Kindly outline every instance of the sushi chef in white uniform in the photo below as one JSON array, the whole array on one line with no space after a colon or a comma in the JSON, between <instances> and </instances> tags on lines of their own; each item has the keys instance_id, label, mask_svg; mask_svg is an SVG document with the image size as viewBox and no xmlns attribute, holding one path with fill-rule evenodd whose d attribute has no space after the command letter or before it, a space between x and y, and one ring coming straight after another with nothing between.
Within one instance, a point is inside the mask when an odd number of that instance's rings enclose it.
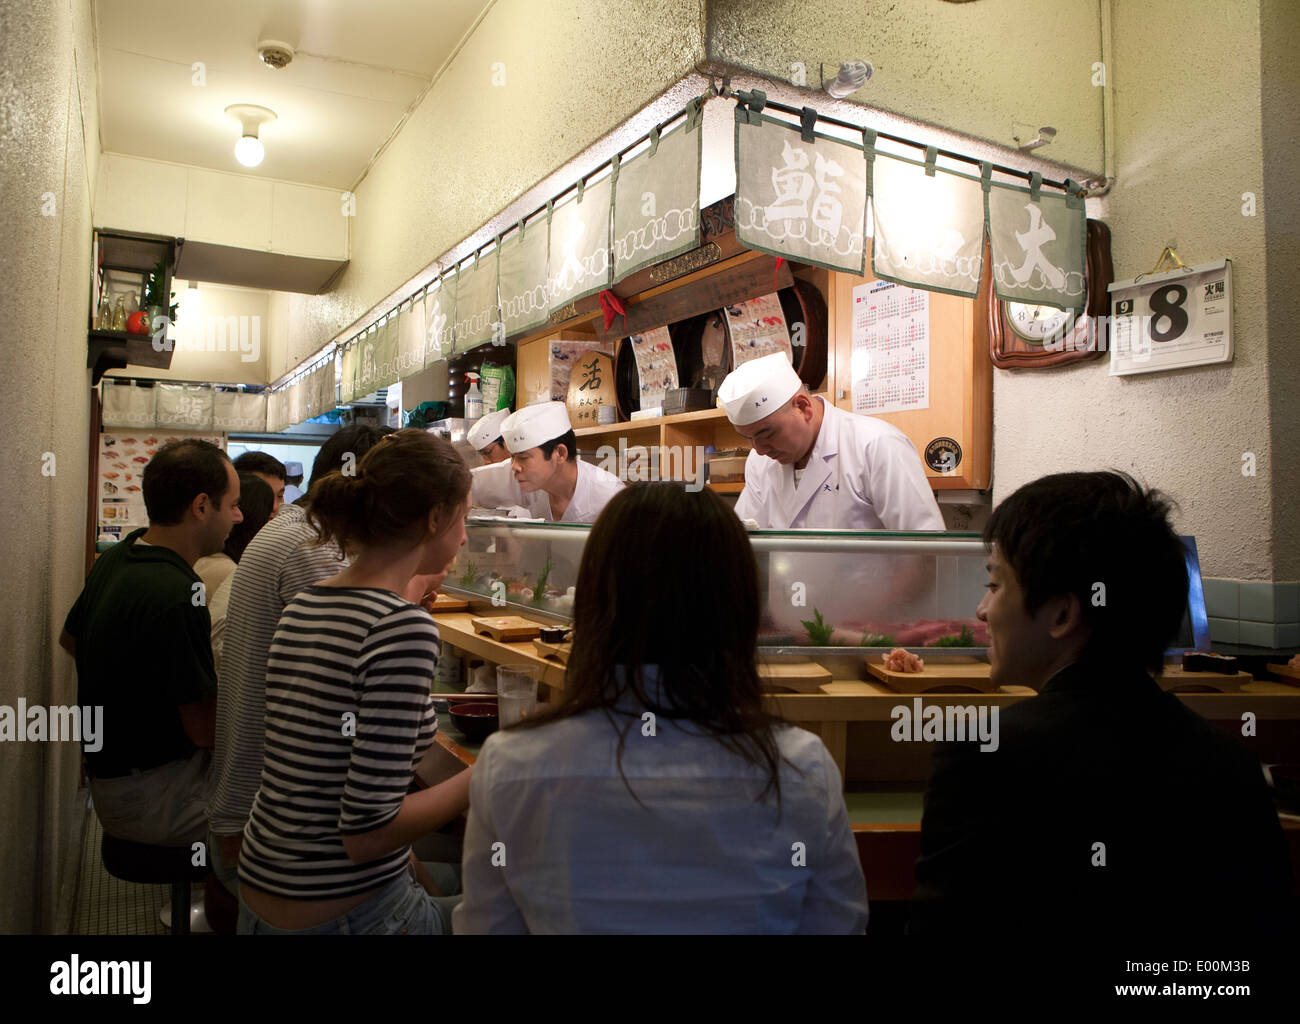
<instances>
[{"instance_id":1,"label":"sushi chef in white uniform","mask_svg":"<svg viewBox=\"0 0 1300 1024\"><path fill-rule=\"evenodd\" d=\"M903 431L879 419L846 412L807 392L785 353L776 353L744 363L724 379L717 398L737 432L755 445L745 464L745 485L734 509L741 519L756 521L761 529L813 529L941 531L946 528L915 448Z\"/></svg>"},{"instance_id":2,"label":"sushi chef in white uniform","mask_svg":"<svg viewBox=\"0 0 1300 1024\"><path fill-rule=\"evenodd\" d=\"M593 523L607 502L626 485L605 469L577 460L576 441L565 405L555 401L526 406L504 419L501 432L510 460L472 469L471 506L481 508L506 508L521 505L532 518L571 523Z\"/></svg>"},{"instance_id":3,"label":"sushi chef in white uniform","mask_svg":"<svg viewBox=\"0 0 1300 1024\"><path fill-rule=\"evenodd\" d=\"M487 414L476 421L472 427L467 431L466 442L484 459L484 463L490 465L510 460L510 453L505 447L502 432L504 422L511 414L510 409L501 409Z\"/></svg>"}]
</instances>

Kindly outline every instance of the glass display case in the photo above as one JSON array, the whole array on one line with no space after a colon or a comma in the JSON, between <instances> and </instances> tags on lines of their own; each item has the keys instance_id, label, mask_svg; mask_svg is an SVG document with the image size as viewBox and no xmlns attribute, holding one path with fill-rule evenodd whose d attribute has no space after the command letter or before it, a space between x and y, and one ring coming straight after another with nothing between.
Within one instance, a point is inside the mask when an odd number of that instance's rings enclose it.
<instances>
[{"instance_id":1,"label":"glass display case","mask_svg":"<svg viewBox=\"0 0 1300 1024\"><path fill-rule=\"evenodd\" d=\"M984 653L988 634L974 613L984 593L986 552L978 534L829 531L750 531L750 537L758 567L763 600L759 642L764 653L785 654L869 653L896 647L977 655ZM579 565L590 525L522 522L478 517L466 521L468 539L441 589L504 613L522 614L543 621L570 622Z\"/></svg>"}]
</instances>

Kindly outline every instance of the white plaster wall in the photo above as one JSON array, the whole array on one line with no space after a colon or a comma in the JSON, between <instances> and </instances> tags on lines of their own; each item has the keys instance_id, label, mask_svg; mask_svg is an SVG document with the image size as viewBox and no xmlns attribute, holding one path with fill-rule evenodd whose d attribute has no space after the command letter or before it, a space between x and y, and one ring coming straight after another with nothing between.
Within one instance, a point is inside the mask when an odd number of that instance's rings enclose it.
<instances>
[{"instance_id":1,"label":"white plaster wall","mask_svg":"<svg viewBox=\"0 0 1300 1024\"><path fill-rule=\"evenodd\" d=\"M182 237L191 240L296 256L340 260L348 257L348 227L340 212L339 193L334 190L105 152L95 195L96 226Z\"/></svg>"},{"instance_id":2,"label":"white plaster wall","mask_svg":"<svg viewBox=\"0 0 1300 1024\"><path fill-rule=\"evenodd\" d=\"M688 73L702 57L703 0L624 0L595 3L578 0L498 0L356 191L356 217L351 219L351 262L329 294L290 297L288 315L293 328L282 363L268 367L273 379L328 343L338 332L548 174ZM494 63L505 65L505 86L493 86Z\"/></svg>"},{"instance_id":3,"label":"white plaster wall","mask_svg":"<svg viewBox=\"0 0 1300 1024\"><path fill-rule=\"evenodd\" d=\"M5 591L0 603L0 649L7 659L0 681L0 704L14 706L20 697L39 705L76 703L73 661L55 645L62 622L82 585L90 420L86 330L89 307L92 174L99 157L93 20L89 0L68 3L8 5L0 38L0 209L0 307L10 328L0 414L5 487L0 492L0 545L5 561ZM0 743L0 807L4 807L4 827L0 829L0 878L7 880L0 904L0 933L52 931L69 923L58 915L70 911L86 803L78 791L80 753L74 743ZM56 199L54 216L41 216L42 195L48 192ZM47 452L53 456L54 476L43 475Z\"/></svg>"},{"instance_id":4,"label":"white plaster wall","mask_svg":"<svg viewBox=\"0 0 1300 1024\"><path fill-rule=\"evenodd\" d=\"M1116 279L1124 281L1149 270L1167 243L1190 265L1226 256L1233 259L1235 361L1230 364L1121 378L1109 377L1104 359L1062 370L1023 372L995 370L994 501L1023 483L1048 472L1116 467L1170 493L1181 505L1178 528L1197 537L1203 575L1249 579L1273 579L1271 475L1275 472L1268 414L1270 382L1266 291L1264 218L1242 216L1242 192L1262 193L1259 3L1207 0L1191 5L1173 0L1123 0L1115 4L1115 54L1111 71L1116 104L1117 184L1098 213L1111 225ZM1163 20L1180 25L1177 46L1151 47L1147 28ZM1242 454L1249 451L1257 456L1258 475L1242 476Z\"/></svg>"},{"instance_id":5,"label":"white plaster wall","mask_svg":"<svg viewBox=\"0 0 1300 1024\"><path fill-rule=\"evenodd\" d=\"M177 278L173 293L181 304L176 324L172 329L172 339L175 346L170 367L166 370L133 366L108 372L107 376L156 378L163 380L241 384L265 384L271 332L271 310L273 297L281 293L235 286L197 283L200 301L196 317L186 307L186 295L190 282Z\"/></svg>"},{"instance_id":6,"label":"white plaster wall","mask_svg":"<svg viewBox=\"0 0 1300 1024\"><path fill-rule=\"evenodd\" d=\"M1267 233L1267 273L1269 337L1269 413L1274 463L1271 472L1274 546L1274 580L1300 580L1300 461L1295 440L1300 437L1300 279L1300 155L1300 6L1292 0L1263 0L1261 7L1261 85L1264 132L1264 188L1260 206Z\"/></svg>"},{"instance_id":7,"label":"white plaster wall","mask_svg":"<svg viewBox=\"0 0 1300 1024\"><path fill-rule=\"evenodd\" d=\"M975 3L944 3L937 0L710 0L708 7L708 52L710 59L741 66L790 82L796 61L804 64L809 88L819 88L819 64L825 64L827 77L834 77L842 60L862 59L872 62L875 74L851 100L1010 146L1015 133L1027 140L1035 137L1039 126L1050 125L1058 130L1056 141L1036 154L1099 172L1102 166L1102 112L1100 91L1092 86L1093 62L1101 59L1099 0L986 0ZM1151 32L1143 31L1139 38L1151 46Z\"/></svg>"}]
</instances>

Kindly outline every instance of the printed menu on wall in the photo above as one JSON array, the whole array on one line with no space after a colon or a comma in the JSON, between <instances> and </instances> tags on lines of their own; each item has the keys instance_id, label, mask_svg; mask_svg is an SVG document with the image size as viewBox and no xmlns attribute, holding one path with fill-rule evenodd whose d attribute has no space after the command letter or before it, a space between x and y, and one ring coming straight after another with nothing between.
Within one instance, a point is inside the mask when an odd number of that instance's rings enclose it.
<instances>
[{"instance_id":1,"label":"printed menu on wall","mask_svg":"<svg viewBox=\"0 0 1300 1024\"><path fill-rule=\"evenodd\" d=\"M853 288L852 346L851 369L853 412L873 414L929 409L929 292L884 281L873 281Z\"/></svg>"},{"instance_id":2,"label":"printed menu on wall","mask_svg":"<svg viewBox=\"0 0 1300 1024\"><path fill-rule=\"evenodd\" d=\"M103 431L100 435L97 478L98 521L96 537L97 541L118 541L137 528L149 526L143 498L142 483L143 470L155 453L166 443L184 438L195 438L208 441L225 451L224 434L185 433L120 429Z\"/></svg>"}]
</instances>

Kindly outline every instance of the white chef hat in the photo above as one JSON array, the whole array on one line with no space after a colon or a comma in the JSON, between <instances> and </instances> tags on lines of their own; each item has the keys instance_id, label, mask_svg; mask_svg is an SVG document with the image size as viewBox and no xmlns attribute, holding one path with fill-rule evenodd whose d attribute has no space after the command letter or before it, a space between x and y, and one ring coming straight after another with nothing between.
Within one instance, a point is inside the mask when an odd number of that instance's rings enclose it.
<instances>
[{"instance_id":1,"label":"white chef hat","mask_svg":"<svg viewBox=\"0 0 1300 1024\"><path fill-rule=\"evenodd\" d=\"M551 401L526 406L507 417L501 426L501 433L507 449L514 454L539 446L543 443L557 439L572 429L565 403Z\"/></svg>"},{"instance_id":2,"label":"white chef hat","mask_svg":"<svg viewBox=\"0 0 1300 1024\"><path fill-rule=\"evenodd\" d=\"M767 417L778 410L800 390L802 382L794 370L789 357L780 351L742 364L724 378L718 392L718 402L733 425L749 425Z\"/></svg>"},{"instance_id":3,"label":"white chef hat","mask_svg":"<svg viewBox=\"0 0 1300 1024\"><path fill-rule=\"evenodd\" d=\"M469 430L466 437L467 443L477 451L481 451L497 439L503 436L503 426L506 419L512 414L508 408L494 411L480 418Z\"/></svg>"}]
</instances>

